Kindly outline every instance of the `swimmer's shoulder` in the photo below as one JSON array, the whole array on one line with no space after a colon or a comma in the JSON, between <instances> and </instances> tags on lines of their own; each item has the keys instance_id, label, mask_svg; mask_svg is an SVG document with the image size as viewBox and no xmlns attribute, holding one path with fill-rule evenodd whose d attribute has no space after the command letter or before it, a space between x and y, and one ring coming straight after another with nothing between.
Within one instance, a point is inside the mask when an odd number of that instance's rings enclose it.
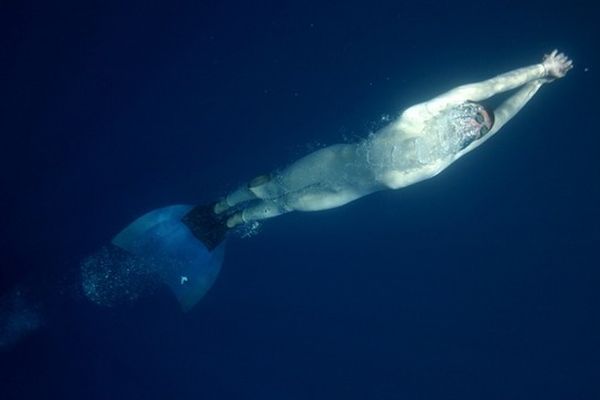
<instances>
[{"instance_id":1,"label":"swimmer's shoulder","mask_svg":"<svg viewBox=\"0 0 600 400\"><path fill-rule=\"evenodd\" d=\"M445 110L461 102L461 96L455 95L452 91L432 99L428 101L416 104L404 110L392 125L393 129L403 133L407 136L418 136L423 134L425 126L429 120L437 116Z\"/></svg>"},{"instance_id":2,"label":"swimmer's shoulder","mask_svg":"<svg viewBox=\"0 0 600 400\"><path fill-rule=\"evenodd\" d=\"M405 109L395 121L390 124L389 129L404 137L414 137L422 135L427 122L437 114L436 112L431 110L427 103L421 103Z\"/></svg>"}]
</instances>

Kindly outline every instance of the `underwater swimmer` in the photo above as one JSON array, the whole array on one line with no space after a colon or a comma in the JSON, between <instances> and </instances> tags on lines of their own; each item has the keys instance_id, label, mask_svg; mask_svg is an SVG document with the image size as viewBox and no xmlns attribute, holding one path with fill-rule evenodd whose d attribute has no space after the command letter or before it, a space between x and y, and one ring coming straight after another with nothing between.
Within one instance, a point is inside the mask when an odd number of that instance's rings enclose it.
<instances>
[{"instance_id":1,"label":"underwater swimmer","mask_svg":"<svg viewBox=\"0 0 600 400\"><path fill-rule=\"evenodd\" d=\"M354 144L337 144L311 153L278 172L259 176L215 203L200 205L173 205L150 211L130 223L98 251L85 258L81 264L82 288L88 299L99 305L112 306L137 300L164 284L171 290L185 311L192 309L213 285L224 260L227 233L232 228L294 211L315 211L338 207L376 191L401 188L435 176L465 154L475 149L491 137L527 103L543 84L564 76L572 67L572 62L564 55L554 51L543 59L542 63L514 70L482 82L460 86L426 102L409 107L394 121L365 140ZM519 89L493 112L479 103L495 95L513 89Z\"/></svg>"},{"instance_id":2,"label":"underwater swimmer","mask_svg":"<svg viewBox=\"0 0 600 400\"><path fill-rule=\"evenodd\" d=\"M81 286L87 298L96 304L109 307L134 301L151 293L162 285L171 290L184 311L191 310L204 296L216 280L224 260L227 234L231 228L273 217L292 211L315 211L338 207L376 191L402 188L437 175L459 158L478 147L501 129L533 96L543 84L564 76L572 67L572 62L564 55L554 51L538 64L514 70L482 82L460 86L426 102L409 107L395 120L365 140L352 144L338 144L313 152L280 171L257 177L215 203L199 205L172 205L153 210L139 217L124 228L107 244L81 262ZM519 89L494 111L482 105L481 101L511 89Z\"/></svg>"},{"instance_id":3,"label":"underwater swimmer","mask_svg":"<svg viewBox=\"0 0 600 400\"><path fill-rule=\"evenodd\" d=\"M212 207L215 225L228 229L242 224L274 217L292 211L317 211L341 206L364 196L381 190L402 188L435 176L461 157L475 149L499 131L534 95L542 85L564 76L573 67L571 59L554 49L541 63L517 69L484 81L460 86L428 101L409 107L397 119L364 141L353 144L338 144L310 153L279 172L260 176L226 196ZM520 89L493 111L479 103L500 93Z\"/></svg>"}]
</instances>

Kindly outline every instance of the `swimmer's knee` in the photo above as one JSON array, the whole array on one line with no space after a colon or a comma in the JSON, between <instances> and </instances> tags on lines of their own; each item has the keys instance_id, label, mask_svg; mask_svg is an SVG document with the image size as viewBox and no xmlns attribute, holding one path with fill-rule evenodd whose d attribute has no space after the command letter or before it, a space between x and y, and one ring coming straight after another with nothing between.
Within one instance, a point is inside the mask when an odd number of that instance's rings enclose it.
<instances>
[{"instance_id":1,"label":"swimmer's knee","mask_svg":"<svg viewBox=\"0 0 600 400\"><path fill-rule=\"evenodd\" d=\"M263 174L252 179L248 184L248 189L252 190L269 182L272 178L271 174Z\"/></svg>"},{"instance_id":2,"label":"swimmer's knee","mask_svg":"<svg viewBox=\"0 0 600 400\"><path fill-rule=\"evenodd\" d=\"M273 174L265 174L256 177L250 181L247 185L247 190L254 194L257 198L261 199L266 200L272 199L280 197L284 194L283 189L276 181Z\"/></svg>"}]
</instances>

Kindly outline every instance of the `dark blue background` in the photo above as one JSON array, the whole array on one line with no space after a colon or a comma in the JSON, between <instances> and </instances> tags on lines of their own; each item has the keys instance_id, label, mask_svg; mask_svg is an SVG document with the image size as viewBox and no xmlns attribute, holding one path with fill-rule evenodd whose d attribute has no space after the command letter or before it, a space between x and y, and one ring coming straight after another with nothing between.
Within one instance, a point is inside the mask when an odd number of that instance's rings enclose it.
<instances>
[{"instance_id":1,"label":"dark blue background","mask_svg":"<svg viewBox=\"0 0 600 400\"><path fill-rule=\"evenodd\" d=\"M192 1L185 3L140 1L114 2L3 2L0 6L0 118L1 252L0 288L4 293L21 284L45 307L45 327L0 355L0 399L169 399L600 399L600 277L598 255L600 244L598 126L598 11L586 3L461 2L439 1L405 2L393 1L279 2ZM222 273L210 293L192 312L184 315L166 290L135 304L115 309L96 308L77 293L78 263L139 214L168 204L206 202L256 175L285 164L322 145L359 139L383 124L381 119L460 84L479 80L536 62L555 46L573 58L577 67L564 79L548 85L493 140L434 179L400 191L376 194L341 208L319 213L287 215L265 223L257 237L231 240Z\"/></svg>"}]
</instances>

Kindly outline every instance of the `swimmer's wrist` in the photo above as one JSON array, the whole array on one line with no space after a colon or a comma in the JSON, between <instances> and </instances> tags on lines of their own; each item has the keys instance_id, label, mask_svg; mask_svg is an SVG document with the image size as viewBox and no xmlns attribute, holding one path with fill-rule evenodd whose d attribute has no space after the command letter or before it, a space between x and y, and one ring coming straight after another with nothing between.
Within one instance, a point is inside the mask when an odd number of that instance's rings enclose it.
<instances>
[{"instance_id":1,"label":"swimmer's wrist","mask_svg":"<svg viewBox=\"0 0 600 400\"><path fill-rule=\"evenodd\" d=\"M540 63L540 64L542 68L542 78L545 78L549 76L548 71L544 62Z\"/></svg>"},{"instance_id":2,"label":"swimmer's wrist","mask_svg":"<svg viewBox=\"0 0 600 400\"><path fill-rule=\"evenodd\" d=\"M540 63L542 71L542 76L539 80L543 83L549 83L555 80L555 77L550 73L549 72L545 62L541 62L543 63Z\"/></svg>"}]
</instances>

